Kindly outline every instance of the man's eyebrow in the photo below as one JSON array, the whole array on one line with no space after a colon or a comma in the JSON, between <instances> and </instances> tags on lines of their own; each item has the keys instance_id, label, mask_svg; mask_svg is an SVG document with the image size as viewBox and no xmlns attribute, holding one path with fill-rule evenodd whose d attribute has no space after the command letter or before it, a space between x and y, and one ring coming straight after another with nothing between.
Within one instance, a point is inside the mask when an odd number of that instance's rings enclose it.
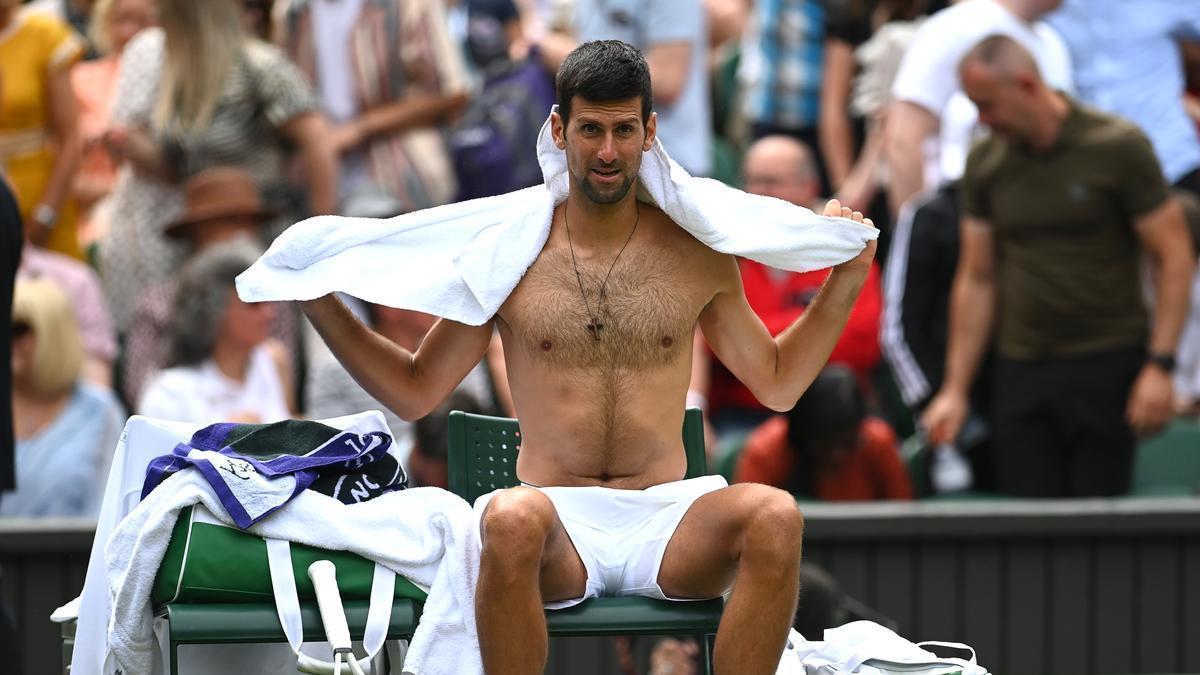
<instances>
[{"instance_id":1,"label":"man's eyebrow","mask_svg":"<svg viewBox=\"0 0 1200 675\"><path fill-rule=\"evenodd\" d=\"M622 124L636 124L640 119L639 115L631 113L631 114L611 120L611 124L615 126ZM598 117L594 117L586 114L580 114L576 116L576 124L595 124L602 125L603 123Z\"/></svg>"}]
</instances>

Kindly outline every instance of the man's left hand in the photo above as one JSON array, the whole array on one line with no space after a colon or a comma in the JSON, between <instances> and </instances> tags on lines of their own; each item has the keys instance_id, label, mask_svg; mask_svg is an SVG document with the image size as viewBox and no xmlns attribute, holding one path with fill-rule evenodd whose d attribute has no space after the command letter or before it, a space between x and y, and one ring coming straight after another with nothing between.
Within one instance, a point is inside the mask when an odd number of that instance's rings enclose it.
<instances>
[{"instance_id":1,"label":"man's left hand","mask_svg":"<svg viewBox=\"0 0 1200 675\"><path fill-rule=\"evenodd\" d=\"M838 270L846 269L859 270L864 274L868 271L876 253L877 240L872 240L867 242L863 250L855 257L835 267ZM868 226L874 228L872 220L863 216L861 212L852 210L848 207L843 207L838 199L832 199L826 204L823 215L831 217L843 217Z\"/></svg>"},{"instance_id":2,"label":"man's left hand","mask_svg":"<svg viewBox=\"0 0 1200 675\"><path fill-rule=\"evenodd\" d=\"M1158 432L1167 424L1172 415L1174 390L1170 374L1153 364L1147 364L1142 369L1132 388L1126 411L1126 418L1138 436L1147 436Z\"/></svg>"}]
</instances>

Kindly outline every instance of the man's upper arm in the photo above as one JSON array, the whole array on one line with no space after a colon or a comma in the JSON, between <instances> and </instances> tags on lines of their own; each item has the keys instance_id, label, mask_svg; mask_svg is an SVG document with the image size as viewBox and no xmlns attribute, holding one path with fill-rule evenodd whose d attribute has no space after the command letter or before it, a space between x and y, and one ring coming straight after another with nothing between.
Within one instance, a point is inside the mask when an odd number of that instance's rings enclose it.
<instances>
[{"instance_id":1,"label":"man's upper arm","mask_svg":"<svg viewBox=\"0 0 1200 675\"><path fill-rule=\"evenodd\" d=\"M994 283L995 256L992 226L986 221L975 216L965 215L961 223L960 274L975 282Z\"/></svg>"},{"instance_id":2,"label":"man's upper arm","mask_svg":"<svg viewBox=\"0 0 1200 675\"><path fill-rule=\"evenodd\" d=\"M412 363L412 373L425 402L435 406L448 396L485 355L493 333L494 322L490 321L480 326L473 326L446 319L440 319L434 325L413 354Z\"/></svg>"},{"instance_id":3,"label":"man's upper arm","mask_svg":"<svg viewBox=\"0 0 1200 675\"><path fill-rule=\"evenodd\" d=\"M936 133L939 127L939 118L922 104L908 101L895 101L888 109L886 127L890 145L900 141L908 141L917 144Z\"/></svg>"},{"instance_id":4,"label":"man's upper arm","mask_svg":"<svg viewBox=\"0 0 1200 675\"><path fill-rule=\"evenodd\" d=\"M957 46L957 40L948 40L946 35L939 34L938 29L943 28L945 23L934 18L925 22L906 50L892 85L891 95L894 102L905 102L920 106L937 118L951 96L958 90L957 63L961 53Z\"/></svg>"},{"instance_id":5,"label":"man's upper arm","mask_svg":"<svg viewBox=\"0 0 1200 675\"><path fill-rule=\"evenodd\" d=\"M1190 250L1191 246L1190 238L1187 232L1182 210L1177 200L1169 197L1158 206L1136 218L1134 222L1134 228L1144 248L1160 261L1180 250Z\"/></svg>"},{"instance_id":6,"label":"man's upper arm","mask_svg":"<svg viewBox=\"0 0 1200 675\"><path fill-rule=\"evenodd\" d=\"M646 55L653 82L655 103L669 104L679 98L683 91L692 68L692 59L702 57L694 52L693 45L706 43L705 16L702 2L694 0L649 0L640 5L645 15L641 25L644 31L645 44L641 46Z\"/></svg>"},{"instance_id":7,"label":"man's upper arm","mask_svg":"<svg viewBox=\"0 0 1200 675\"><path fill-rule=\"evenodd\" d=\"M687 82L693 56L692 44L688 41L677 40L668 42L656 43L647 50L646 57L654 87L655 104L671 104L682 95Z\"/></svg>"},{"instance_id":8,"label":"man's upper arm","mask_svg":"<svg viewBox=\"0 0 1200 675\"><path fill-rule=\"evenodd\" d=\"M699 326L714 355L757 396L756 385L761 384L761 375L775 372L776 349L774 340L760 318L755 313L746 299L736 258L723 255L720 264L713 267L718 279L718 290L700 314Z\"/></svg>"}]
</instances>

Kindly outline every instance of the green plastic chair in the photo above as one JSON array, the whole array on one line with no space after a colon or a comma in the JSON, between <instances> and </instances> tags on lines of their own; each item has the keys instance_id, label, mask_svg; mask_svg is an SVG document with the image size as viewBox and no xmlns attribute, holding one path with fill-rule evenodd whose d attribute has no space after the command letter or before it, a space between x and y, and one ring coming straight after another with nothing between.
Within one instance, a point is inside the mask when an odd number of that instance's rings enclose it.
<instances>
[{"instance_id":1,"label":"green plastic chair","mask_svg":"<svg viewBox=\"0 0 1200 675\"><path fill-rule=\"evenodd\" d=\"M716 472L732 484L735 476L737 467L744 449L752 433L752 430L729 433L722 437L716 448L715 453L718 458L716 464Z\"/></svg>"},{"instance_id":2,"label":"green plastic chair","mask_svg":"<svg viewBox=\"0 0 1200 675\"><path fill-rule=\"evenodd\" d=\"M155 607L155 615L166 619L168 624L169 674L178 675L179 646L190 644L280 643L287 641L273 600L215 588L202 594L203 598L187 602L168 602ZM397 596L394 600L386 639L411 639L421 615L425 594L405 579L397 577ZM344 552L331 552L295 543L292 547L293 566L298 585L302 585L307 565L318 559L342 559L352 555ZM326 635L316 601L302 601L300 605L304 642L325 641ZM350 634L359 637L364 634L369 602L362 600L345 600L343 604ZM217 531L229 540L222 545L236 544L238 539L244 540L239 548L245 552L247 541L266 549L261 537L231 528ZM247 574L259 576L269 575L264 556L231 560ZM176 546L167 551L167 557L183 553ZM157 577L155 584L156 594L162 579ZM174 535L173 540L186 538Z\"/></svg>"},{"instance_id":3,"label":"green plastic chair","mask_svg":"<svg viewBox=\"0 0 1200 675\"><path fill-rule=\"evenodd\" d=\"M1200 424L1196 420L1181 418L1176 420L1162 433L1139 444L1136 453L1131 492L1131 496L1200 496Z\"/></svg>"},{"instance_id":4,"label":"green plastic chair","mask_svg":"<svg viewBox=\"0 0 1200 675\"><path fill-rule=\"evenodd\" d=\"M602 597L588 600L568 609L548 611L546 615L549 634L555 636L691 635L701 637L707 673L712 673L711 636L715 635L723 607L723 599L689 602L672 602L639 597ZM515 474L516 457L520 446L520 432L517 420L452 411L448 423L449 446L448 461L450 490L473 504L478 497L498 489L516 486L519 482ZM702 415L699 409L691 408L684 413L683 438L687 461L686 479L705 475L706 467Z\"/></svg>"},{"instance_id":5,"label":"green plastic chair","mask_svg":"<svg viewBox=\"0 0 1200 675\"><path fill-rule=\"evenodd\" d=\"M165 617L169 625L169 672L174 675L178 674L178 654L180 644L222 644L286 642L286 637L280 624L275 605L262 603L248 604L196 604L177 603L161 606L155 615ZM393 604L387 639L411 639L419 619L421 604L415 601L397 598ZM303 625L303 638L305 642L327 640L316 602L300 602L300 608ZM361 636L364 632L369 606L367 601L345 601L343 605L351 636Z\"/></svg>"}]
</instances>

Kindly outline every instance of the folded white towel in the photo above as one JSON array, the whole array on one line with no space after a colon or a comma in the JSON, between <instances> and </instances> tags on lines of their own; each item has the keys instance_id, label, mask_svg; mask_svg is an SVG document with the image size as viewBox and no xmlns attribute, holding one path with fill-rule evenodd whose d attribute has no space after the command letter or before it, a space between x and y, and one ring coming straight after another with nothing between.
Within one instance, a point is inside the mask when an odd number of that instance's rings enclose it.
<instances>
[{"instance_id":1,"label":"folded white towel","mask_svg":"<svg viewBox=\"0 0 1200 675\"><path fill-rule=\"evenodd\" d=\"M386 219L321 216L302 221L285 231L259 260L236 280L240 297L247 302L313 299L337 290L373 303L421 311L474 326L492 318L539 254L549 235L554 206L568 197L568 177L565 153L553 144L548 118L539 135L538 152L545 184L503 195L443 206ZM639 198L657 206L700 241L717 251L746 257L774 267L794 271L808 271L832 266L855 257L879 231L844 218L825 217L778 199L747 194L710 179L692 177L669 158L658 140L643 157L639 175Z\"/></svg>"},{"instance_id":2,"label":"folded white towel","mask_svg":"<svg viewBox=\"0 0 1200 675\"><path fill-rule=\"evenodd\" d=\"M474 601L480 554L475 517L470 506L456 495L437 488L416 488L386 494L359 504L348 505L308 489L280 509L248 530L257 535L356 553L397 572L430 592L405 662L405 672L417 675L470 675L483 673L475 622ZM110 595L108 654L104 672L149 673L155 648L149 599L153 583L180 509L200 502L220 520L232 526L232 521L207 483L195 469L187 469L169 478L133 510L114 531L105 555Z\"/></svg>"}]
</instances>

